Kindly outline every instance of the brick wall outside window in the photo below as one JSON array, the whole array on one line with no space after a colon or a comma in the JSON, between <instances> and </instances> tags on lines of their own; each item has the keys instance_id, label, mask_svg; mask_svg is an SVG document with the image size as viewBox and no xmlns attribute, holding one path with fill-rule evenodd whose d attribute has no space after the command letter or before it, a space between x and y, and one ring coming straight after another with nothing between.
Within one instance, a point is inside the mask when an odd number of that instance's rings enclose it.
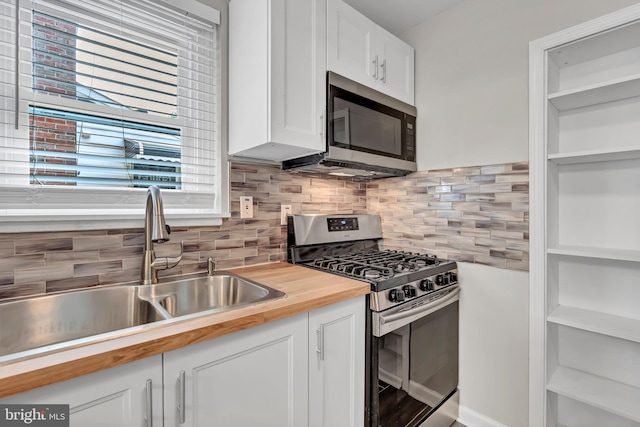
<instances>
[{"instance_id":1,"label":"brick wall outside window","mask_svg":"<svg viewBox=\"0 0 640 427\"><path fill-rule=\"evenodd\" d=\"M61 96L76 99L76 26L39 15L34 15L34 62L44 65L35 67L33 71L34 92L40 92L56 93ZM32 115L30 117L30 149L35 150L45 150L51 152L59 152L76 153L76 121ZM74 185L73 183L53 182L47 182L47 176L63 176L74 177L76 172L38 168L37 172L32 168L30 172L32 184ZM32 153L32 161L50 164L57 164L76 165L77 161L73 159L67 159L49 155L44 158L36 158ZM42 29L39 25L46 27Z\"/></svg>"}]
</instances>

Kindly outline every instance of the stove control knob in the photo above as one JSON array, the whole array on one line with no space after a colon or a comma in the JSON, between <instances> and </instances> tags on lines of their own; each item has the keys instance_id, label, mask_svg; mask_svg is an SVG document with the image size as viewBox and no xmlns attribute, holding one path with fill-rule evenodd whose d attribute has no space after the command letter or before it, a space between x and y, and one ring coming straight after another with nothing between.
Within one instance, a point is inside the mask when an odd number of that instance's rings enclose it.
<instances>
[{"instance_id":1,"label":"stove control knob","mask_svg":"<svg viewBox=\"0 0 640 427\"><path fill-rule=\"evenodd\" d=\"M405 294L404 290L400 289L392 289L389 293L389 300L392 302L403 302L405 299Z\"/></svg>"},{"instance_id":2,"label":"stove control knob","mask_svg":"<svg viewBox=\"0 0 640 427\"><path fill-rule=\"evenodd\" d=\"M427 292L432 291L435 289L434 286L434 282L430 279L423 279L420 283L419 287L420 287L421 290Z\"/></svg>"},{"instance_id":3,"label":"stove control knob","mask_svg":"<svg viewBox=\"0 0 640 427\"><path fill-rule=\"evenodd\" d=\"M452 283L452 284L457 282L457 274L452 272L450 272L449 275L450 279L450 283Z\"/></svg>"},{"instance_id":4,"label":"stove control knob","mask_svg":"<svg viewBox=\"0 0 640 427\"><path fill-rule=\"evenodd\" d=\"M444 275L442 274L438 274L435 279L435 281L436 285L440 286L444 286Z\"/></svg>"},{"instance_id":5,"label":"stove control knob","mask_svg":"<svg viewBox=\"0 0 640 427\"><path fill-rule=\"evenodd\" d=\"M407 298L412 298L417 296L417 291L415 287L410 285L405 285L403 288L404 293Z\"/></svg>"}]
</instances>

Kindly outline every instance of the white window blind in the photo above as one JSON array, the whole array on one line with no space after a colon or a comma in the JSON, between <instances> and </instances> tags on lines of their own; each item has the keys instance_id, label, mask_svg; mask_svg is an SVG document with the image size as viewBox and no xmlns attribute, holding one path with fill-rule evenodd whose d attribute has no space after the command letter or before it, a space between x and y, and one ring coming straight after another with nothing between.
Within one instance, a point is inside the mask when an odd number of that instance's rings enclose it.
<instances>
[{"instance_id":1,"label":"white window blind","mask_svg":"<svg viewBox=\"0 0 640 427\"><path fill-rule=\"evenodd\" d=\"M219 113L217 47L219 12L194 1L164 0L4 0L0 6L0 69L0 221L41 220L60 219L75 222L84 218L132 218L142 214L146 187L152 184L163 189L165 211L176 217L194 218L191 223L216 223L208 220L221 213L220 191L223 172L217 118Z\"/></svg>"}]
</instances>

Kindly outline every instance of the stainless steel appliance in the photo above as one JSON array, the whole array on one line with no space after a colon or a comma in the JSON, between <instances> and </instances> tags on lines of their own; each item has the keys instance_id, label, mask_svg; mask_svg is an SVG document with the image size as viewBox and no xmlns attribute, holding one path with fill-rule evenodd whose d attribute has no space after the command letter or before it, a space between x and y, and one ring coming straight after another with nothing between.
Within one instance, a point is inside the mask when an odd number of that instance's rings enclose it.
<instances>
[{"instance_id":1,"label":"stainless steel appliance","mask_svg":"<svg viewBox=\"0 0 640 427\"><path fill-rule=\"evenodd\" d=\"M380 217L376 215L293 215L288 218L288 262L369 282L371 290L368 301L365 417L367 427L441 427L450 426L458 417L458 325L459 289L456 263L424 254L385 250L381 248L382 230Z\"/></svg>"},{"instance_id":2,"label":"stainless steel appliance","mask_svg":"<svg viewBox=\"0 0 640 427\"><path fill-rule=\"evenodd\" d=\"M327 149L325 153L311 155L283 162L283 169L299 169L345 176L354 176L366 179L405 175L416 170L416 144L415 140L416 108L331 72L327 76Z\"/></svg>"}]
</instances>

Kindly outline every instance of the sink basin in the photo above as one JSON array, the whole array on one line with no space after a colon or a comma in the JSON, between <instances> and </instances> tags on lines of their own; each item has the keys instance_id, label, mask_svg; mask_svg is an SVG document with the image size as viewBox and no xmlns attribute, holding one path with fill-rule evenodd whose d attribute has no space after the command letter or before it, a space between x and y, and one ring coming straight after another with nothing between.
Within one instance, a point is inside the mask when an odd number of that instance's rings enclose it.
<instances>
[{"instance_id":1,"label":"sink basin","mask_svg":"<svg viewBox=\"0 0 640 427\"><path fill-rule=\"evenodd\" d=\"M219 272L211 276L190 276L169 279L165 282L151 285L142 285L135 283L85 289L27 298L0 303L0 361L3 356L107 333L117 332L129 328L206 311L210 313L237 308L285 296L282 292L259 284L227 272Z\"/></svg>"},{"instance_id":2,"label":"sink basin","mask_svg":"<svg viewBox=\"0 0 640 427\"><path fill-rule=\"evenodd\" d=\"M227 272L222 272L209 276L181 279L165 283L161 283L141 288L141 297L150 301L157 307L160 306L170 317L178 317L204 311L216 310L220 311L277 298L284 297L284 293Z\"/></svg>"},{"instance_id":3,"label":"sink basin","mask_svg":"<svg viewBox=\"0 0 640 427\"><path fill-rule=\"evenodd\" d=\"M138 286L117 286L119 287L99 288L28 298L0 304L0 356L41 347L145 324L163 319L151 303L138 297Z\"/></svg>"}]
</instances>

